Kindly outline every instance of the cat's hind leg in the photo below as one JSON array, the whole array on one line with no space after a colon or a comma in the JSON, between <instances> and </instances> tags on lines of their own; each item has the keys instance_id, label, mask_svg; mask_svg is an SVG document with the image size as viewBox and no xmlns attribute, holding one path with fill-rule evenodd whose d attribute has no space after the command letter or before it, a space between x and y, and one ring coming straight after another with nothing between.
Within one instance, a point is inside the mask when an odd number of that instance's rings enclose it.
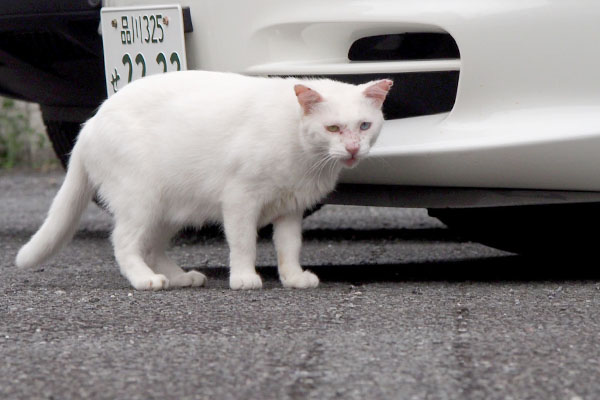
<instances>
[{"instance_id":1,"label":"cat's hind leg","mask_svg":"<svg viewBox=\"0 0 600 400\"><path fill-rule=\"evenodd\" d=\"M155 273L162 274L168 278L170 288L183 287L199 287L205 285L207 279L205 275L195 270L187 271L184 270L180 267L163 252L162 254L155 254L153 257L153 262L152 267Z\"/></svg>"},{"instance_id":2,"label":"cat's hind leg","mask_svg":"<svg viewBox=\"0 0 600 400\"><path fill-rule=\"evenodd\" d=\"M157 231L157 236L148 258L148 263L155 273L164 275L169 279L169 288L184 287L199 287L205 284L207 279L205 275L197 271L185 271L166 255L166 249L172 236L176 230L164 227Z\"/></svg>"},{"instance_id":3,"label":"cat's hind leg","mask_svg":"<svg viewBox=\"0 0 600 400\"><path fill-rule=\"evenodd\" d=\"M168 278L163 274L157 274L148 266L143 256L148 253L148 237L151 236L151 231L146 227L130 223L117 219L115 228L113 231L112 238L116 260L119 265L122 275L125 276L133 287L138 290L159 290L168 288L169 284Z\"/></svg>"},{"instance_id":4,"label":"cat's hind leg","mask_svg":"<svg viewBox=\"0 0 600 400\"><path fill-rule=\"evenodd\" d=\"M278 261L278 270L281 281L284 287L295 288L313 288L318 286L319 280L315 274L302 268L299 261L302 238L301 228L302 220L302 213L285 215L278 218L273 222L274 231L273 234L273 239L276 249Z\"/></svg>"}]
</instances>

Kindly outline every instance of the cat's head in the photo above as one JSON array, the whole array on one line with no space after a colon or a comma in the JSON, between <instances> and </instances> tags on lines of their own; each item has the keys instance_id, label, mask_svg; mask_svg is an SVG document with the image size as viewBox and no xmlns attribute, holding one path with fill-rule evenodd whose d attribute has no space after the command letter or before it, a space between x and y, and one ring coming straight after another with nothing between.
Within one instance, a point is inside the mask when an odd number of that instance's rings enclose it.
<instances>
[{"instance_id":1,"label":"cat's head","mask_svg":"<svg viewBox=\"0 0 600 400\"><path fill-rule=\"evenodd\" d=\"M306 150L325 154L343 166L349 168L354 167L360 159L367 154L377 138L383 123L382 105L394 81L384 79L360 85L354 85L328 80L321 80L309 81L295 85L294 89L301 108L301 141Z\"/></svg>"}]
</instances>

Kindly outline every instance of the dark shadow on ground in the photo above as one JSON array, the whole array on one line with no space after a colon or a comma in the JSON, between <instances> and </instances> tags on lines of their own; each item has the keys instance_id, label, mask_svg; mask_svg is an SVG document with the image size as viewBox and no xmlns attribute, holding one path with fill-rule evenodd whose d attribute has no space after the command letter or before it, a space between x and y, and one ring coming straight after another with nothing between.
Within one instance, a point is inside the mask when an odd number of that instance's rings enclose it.
<instances>
[{"instance_id":1,"label":"dark shadow on ground","mask_svg":"<svg viewBox=\"0 0 600 400\"><path fill-rule=\"evenodd\" d=\"M478 258L466 260L421 263L370 265L343 265L311 266L307 268L317 274L322 282L345 282L357 285L380 282L448 281L453 282L471 281L482 282L496 282L575 281L600 280L600 270L594 266L594 261L583 259L576 262L570 261L569 267L552 267L548 264L540 264L537 259L514 255L489 258ZM209 277L225 279L228 275L228 268L220 267L210 267L198 269ZM268 280L278 280L276 266L258 267L259 275Z\"/></svg>"}]
</instances>

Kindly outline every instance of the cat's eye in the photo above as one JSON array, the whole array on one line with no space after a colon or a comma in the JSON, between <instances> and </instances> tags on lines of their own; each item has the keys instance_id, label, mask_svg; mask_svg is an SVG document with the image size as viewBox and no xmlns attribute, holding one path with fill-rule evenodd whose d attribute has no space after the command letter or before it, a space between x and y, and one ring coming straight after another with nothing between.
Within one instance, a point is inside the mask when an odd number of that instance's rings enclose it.
<instances>
[{"instance_id":1,"label":"cat's eye","mask_svg":"<svg viewBox=\"0 0 600 400\"><path fill-rule=\"evenodd\" d=\"M362 122L360 126L360 130L368 130L371 126L371 122Z\"/></svg>"},{"instance_id":2,"label":"cat's eye","mask_svg":"<svg viewBox=\"0 0 600 400\"><path fill-rule=\"evenodd\" d=\"M329 125L331 126L326 126L326 129L330 132L334 132L332 133L338 132L340 131L340 127L337 125Z\"/></svg>"}]
</instances>

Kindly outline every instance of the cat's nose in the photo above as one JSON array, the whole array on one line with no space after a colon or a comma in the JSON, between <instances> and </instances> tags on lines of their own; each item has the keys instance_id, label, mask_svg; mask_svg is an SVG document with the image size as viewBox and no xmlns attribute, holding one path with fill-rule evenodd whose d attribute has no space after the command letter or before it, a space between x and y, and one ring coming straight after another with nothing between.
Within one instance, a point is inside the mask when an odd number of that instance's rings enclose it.
<instances>
[{"instance_id":1,"label":"cat's nose","mask_svg":"<svg viewBox=\"0 0 600 400\"><path fill-rule=\"evenodd\" d=\"M346 144L345 148L350 155L354 157L358 152L360 150L360 146L358 144L354 144Z\"/></svg>"}]
</instances>

